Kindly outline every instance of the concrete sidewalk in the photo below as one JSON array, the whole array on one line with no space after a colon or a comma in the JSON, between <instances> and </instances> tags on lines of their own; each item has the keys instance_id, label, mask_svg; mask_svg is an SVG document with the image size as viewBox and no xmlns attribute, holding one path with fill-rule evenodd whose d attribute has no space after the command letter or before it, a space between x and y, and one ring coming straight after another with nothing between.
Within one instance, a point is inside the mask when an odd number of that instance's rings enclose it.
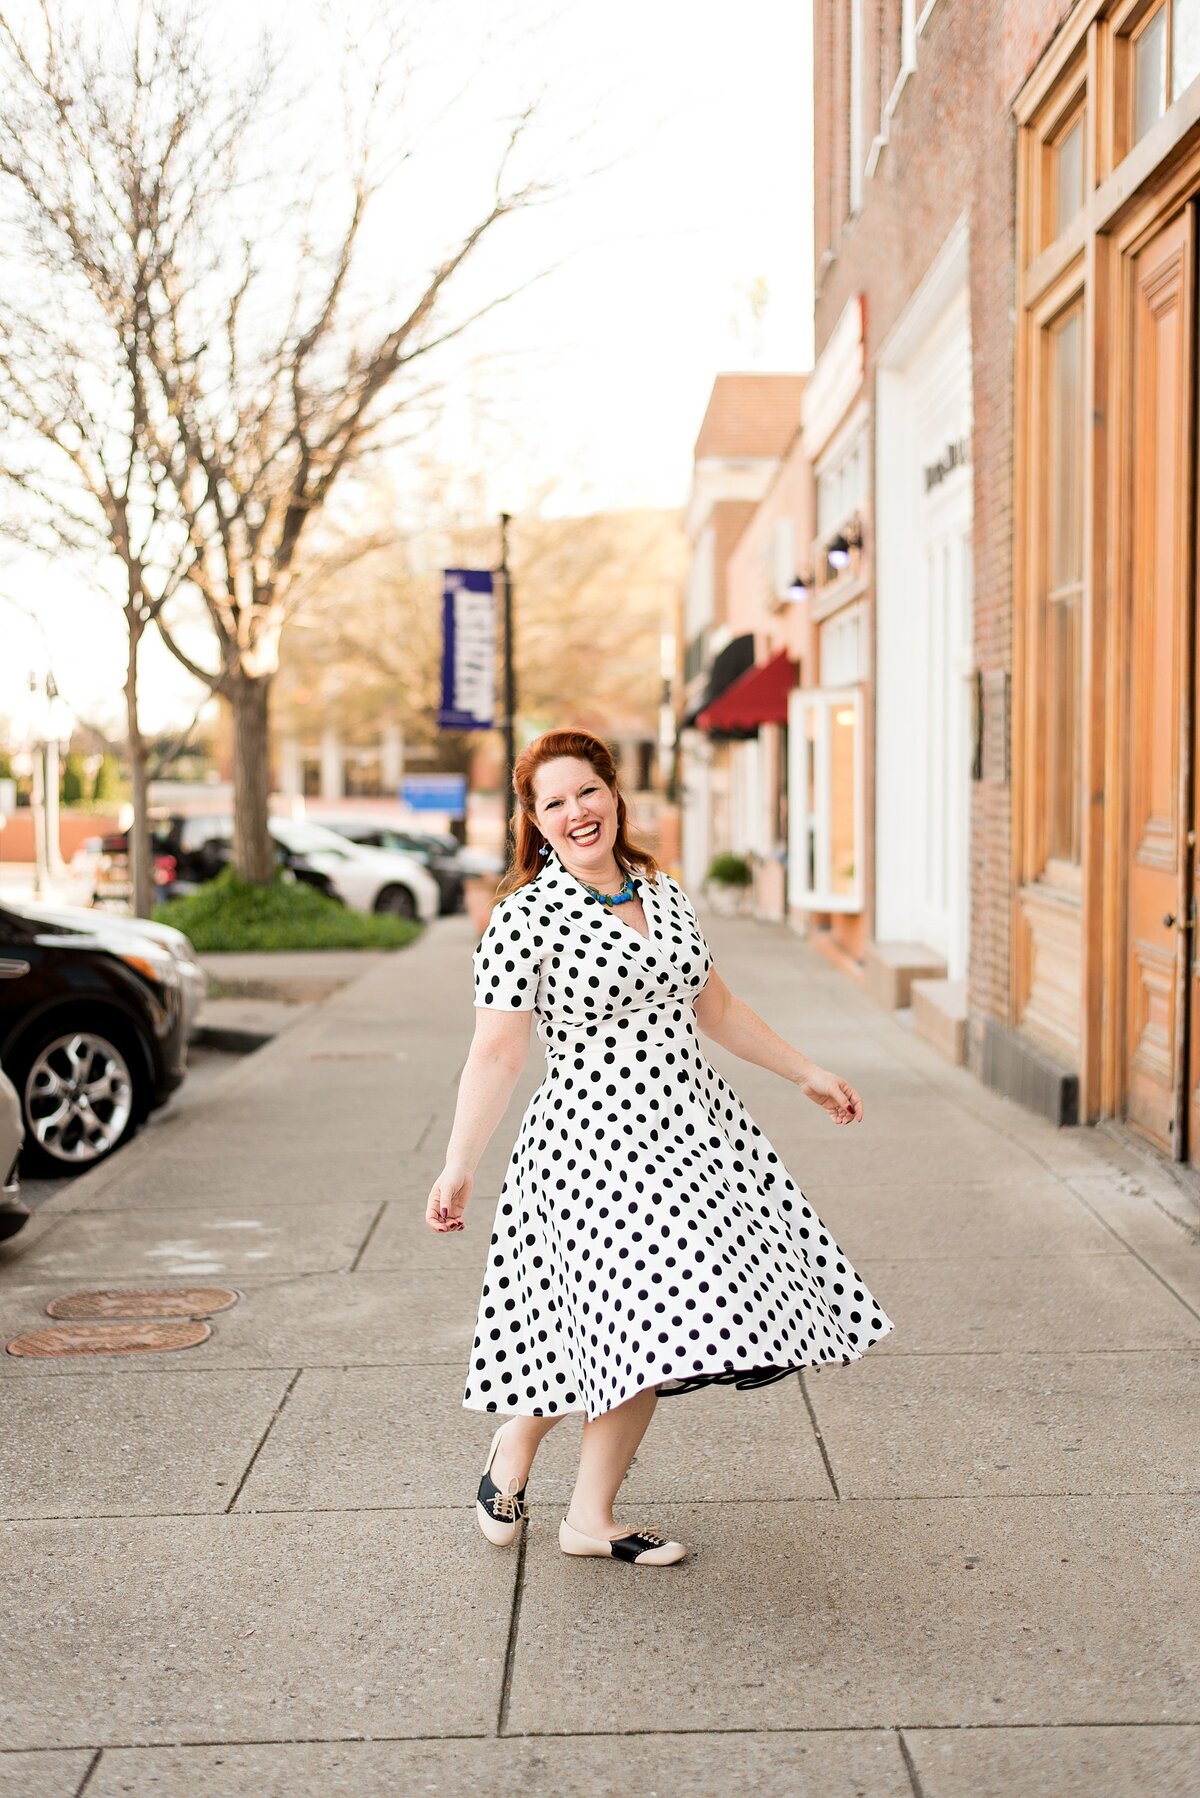
<instances>
[{"instance_id":1,"label":"concrete sidewalk","mask_svg":"<svg viewBox=\"0 0 1200 1798\"><path fill-rule=\"evenodd\" d=\"M516 1102L487 1153L465 1233L440 1239L423 1228L423 1203L443 1151L471 1024L468 926L453 919L371 969L43 1212L0 1255L2 1340L43 1323L50 1298L92 1286L227 1282L242 1295L200 1347L171 1354L44 1361L0 1355L4 1529L0 1798L350 1794L726 1795L732 1787L774 1798L1120 1798L1200 1790L1196 1390L1200 1256L1189 1199L1163 1169L1093 1131L1057 1132L949 1067L803 946L764 925L711 921L714 952L726 979L796 1042L860 1087L866 1119L845 1131L758 1069L722 1064L897 1324L865 1360L742 1394L725 1387L664 1400L626 1484L621 1516L683 1535L692 1557L661 1572L561 1557L555 1536L579 1445L576 1418L551 1433L530 1483L533 1519L520 1550L494 1551L477 1533L471 1504L492 1423L460 1406L492 1206L519 1116ZM536 1049L520 1097L541 1077Z\"/></svg>"}]
</instances>

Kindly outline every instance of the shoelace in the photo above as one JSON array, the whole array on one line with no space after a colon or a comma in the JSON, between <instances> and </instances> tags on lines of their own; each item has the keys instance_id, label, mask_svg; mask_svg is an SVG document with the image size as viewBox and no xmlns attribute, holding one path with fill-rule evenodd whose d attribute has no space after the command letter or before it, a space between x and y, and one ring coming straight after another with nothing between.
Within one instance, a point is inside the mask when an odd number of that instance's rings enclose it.
<instances>
[{"instance_id":1,"label":"shoelace","mask_svg":"<svg viewBox=\"0 0 1200 1798\"><path fill-rule=\"evenodd\" d=\"M637 1539L648 1542L653 1545L664 1545L667 1539L651 1529L636 1531Z\"/></svg>"},{"instance_id":2,"label":"shoelace","mask_svg":"<svg viewBox=\"0 0 1200 1798\"><path fill-rule=\"evenodd\" d=\"M519 1497L518 1493L497 1492L490 1501L494 1517L506 1521L515 1521L528 1517L527 1503Z\"/></svg>"}]
</instances>

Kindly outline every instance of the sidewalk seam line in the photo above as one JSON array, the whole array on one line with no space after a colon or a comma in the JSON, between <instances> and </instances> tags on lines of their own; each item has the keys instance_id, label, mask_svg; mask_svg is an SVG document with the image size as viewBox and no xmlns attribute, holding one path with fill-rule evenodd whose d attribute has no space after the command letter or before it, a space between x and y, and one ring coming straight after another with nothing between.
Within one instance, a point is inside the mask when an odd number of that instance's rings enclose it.
<instances>
[{"instance_id":1,"label":"sidewalk seam line","mask_svg":"<svg viewBox=\"0 0 1200 1798\"><path fill-rule=\"evenodd\" d=\"M803 1371L799 1371L797 1376L801 1392L810 1422L835 1499L841 1502L842 1498L830 1459L805 1380Z\"/></svg>"},{"instance_id":2,"label":"sidewalk seam line","mask_svg":"<svg viewBox=\"0 0 1200 1798\"><path fill-rule=\"evenodd\" d=\"M903 1727L898 1725L896 1729L896 1736L901 1757L911 1785L913 1798L924 1798L923 1787L912 1755L904 1736Z\"/></svg>"},{"instance_id":3,"label":"sidewalk seam line","mask_svg":"<svg viewBox=\"0 0 1200 1798\"><path fill-rule=\"evenodd\" d=\"M507 1639L504 1659L496 1729L496 1736L502 1739L505 1735L510 1701L520 1614L522 1601L529 1525L527 1521L520 1534Z\"/></svg>"},{"instance_id":4,"label":"sidewalk seam line","mask_svg":"<svg viewBox=\"0 0 1200 1798\"><path fill-rule=\"evenodd\" d=\"M84 1793L101 1761L104 1751L102 1747L97 1749L92 1757L74 1794L74 1798L83 1798Z\"/></svg>"},{"instance_id":5,"label":"sidewalk seam line","mask_svg":"<svg viewBox=\"0 0 1200 1798\"><path fill-rule=\"evenodd\" d=\"M924 1350L886 1349L887 1360L967 1358L983 1358L1009 1355L1060 1360L1066 1356L1104 1355L1195 1356L1200 1346L1197 1338L1188 1338L1172 1343L1141 1346L1080 1348L1053 1344L1039 1349L936 1348ZM66 1367L60 1364L57 1368L35 1369L32 1365L18 1374L5 1372L0 1378L0 1390L4 1381L25 1382L29 1380L126 1377L134 1372L133 1368ZM458 1361L410 1361L358 1362L333 1359L305 1363L309 1371L334 1370L346 1371L433 1370L459 1366ZM291 1360L279 1363L220 1363L210 1366L153 1365L153 1372L204 1375L215 1373L282 1372L295 1364ZM561 1414L583 1416L582 1410Z\"/></svg>"},{"instance_id":6,"label":"sidewalk seam line","mask_svg":"<svg viewBox=\"0 0 1200 1798\"><path fill-rule=\"evenodd\" d=\"M357 1271L361 1261L390 1202L386 1200L381 1202L348 1269L349 1274Z\"/></svg>"},{"instance_id":7,"label":"sidewalk seam line","mask_svg":"<svg viewBox=\"0 0 1200 1798\"><path fill-rule=\"evenodd\" d=\"M1159 1272L1133 1244L1120 1234L1118 1230L1094 1208L1090 1201L1068 1184L1068 1188L1078 1203L1104 1226L1135 1260L1177 1300L1192 1317L1200 1318L1200 1309L1195 1306L1173 1287L1165 1276ZM1193 1234L1191 1246L1195 1246L1195 1238Z\"/></svg>"},{"instance_id":8,"label":"sidewalk seam line","mask_svg":"<svg viewBox=\"0 0 1200 1798\"><path fill-rule=\"evenodd\" d=\"M292 1375L277 1406L272 1414L231 1498L221 1514L232 1514L235 1506L275 1425L282 1413L304 1369L298 1367Z\"/></svg>"},{"instance_id":9,"label":"sidewalk seam line","mask_svg":"<svg viewBox=\"0 0 1200 1798\"><path fill-rule=\"evenodd\" d=\"M1137 1498L1164 1502L1200 1498L1200 1488L1161 1490L1145 1489L1014 1492L999 1490L948 1493L813 1495L730 1495L714 1498L648 1495L637 1502L650 1506L788 1505L837 1503L846 1505L1069 1501L1113 1502ZM221 1509L133 1512L89 1512L13 1514L0 1518L0 1523L13 1527L46 1523L137 1522L202 1520L230 1515L227 1506ZM276 1517L407 1515L416 1512L454 1512L461 1507L455 1503L418 1502L410 1504L275 1506L256 1506L253 1512L237 1514ZM540 1500L533 1503L551 1510L558 1507L553 1500Z\"/></svg>"},{"instance_id":10,"label":"sidewalk seam line","mask_svg":"<svg viewBox=\"0 0 1200 1798\"><path fill-rule=\"evenodd\" d=\"M628 1738L758 1735L890 1734L902 1727L910 1731L967 1733L986 1730L1129 1729L1200 1729L1200 1712L1195 1718L1105 1719L1078 1719L1015 1723L1002 1720L984 1720L968 1723L910 1722L901 1726L885 1723L849 1723L802 1725L700 1725L694 1728L650 1727L626 1730L518 1730L503 1739L507 1741L536 1741L541 1739L614 1741ZM106 1743L95 1753L181 1751L214 1747L286 1747L296 1745L439 1744L445 1742L489 1742L496 1738L481 1730L433 1735L348 1735L328 1737L207 1738L184 1742L177 1736L151 1743L144 1739ZM56 1743L0 1747L0 1756L86 1752L90 1743Z\"/></svg>"}]
</instances>

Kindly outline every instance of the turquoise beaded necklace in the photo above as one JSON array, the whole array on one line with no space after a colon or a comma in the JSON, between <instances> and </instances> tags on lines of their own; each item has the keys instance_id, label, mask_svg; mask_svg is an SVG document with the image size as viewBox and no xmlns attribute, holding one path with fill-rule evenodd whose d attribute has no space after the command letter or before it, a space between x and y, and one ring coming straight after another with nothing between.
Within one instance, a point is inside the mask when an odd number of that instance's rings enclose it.
<instances>
[{"instance_id":1,"label":"turquoise beaded necklace","mask_svg":"<svg viewBox=\"0 0 1200 1798\"><path fill-rule=\"evenodd\" d=\"M636 895L635 886L632 875L626 874L625 881L620 890L614 894L606 894L584 883L580 882L591 895L604 905L610 907L619 905L634 899Z\"/></svg>"},{"instance_id":2,"label":"turquoise beaded necklace","mask_svg":"<svg viewBox=\"0 0 1200 1798\"><path fill-rule=\"evenodd\" d=\"M599 902L606 906L616 906L632 900L636 897L636 888L633 876L627 872L622 886L616 894L606 894L574 877L580 886ZM544 860L551 855L550 844L543 843L537 854Z\"/></svg>"}]
</instances>

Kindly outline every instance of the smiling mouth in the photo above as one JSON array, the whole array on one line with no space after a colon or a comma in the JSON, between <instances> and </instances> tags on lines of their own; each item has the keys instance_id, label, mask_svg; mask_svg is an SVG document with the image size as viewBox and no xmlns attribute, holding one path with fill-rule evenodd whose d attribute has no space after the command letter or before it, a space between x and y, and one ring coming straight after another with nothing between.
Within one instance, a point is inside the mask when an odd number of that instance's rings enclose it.
<instances>
[{"instance_id":1,"label":"smiling mouth","mask_svg":"<svg viewBox=\"0 0 1200 1798\"><path fill-rule=\"evenodd\" d=\"M598 822L578 829L569 833L570 840L578 846L591 846L598 840L600 833L600 826Z\"/></svg>"}]
</instances>

